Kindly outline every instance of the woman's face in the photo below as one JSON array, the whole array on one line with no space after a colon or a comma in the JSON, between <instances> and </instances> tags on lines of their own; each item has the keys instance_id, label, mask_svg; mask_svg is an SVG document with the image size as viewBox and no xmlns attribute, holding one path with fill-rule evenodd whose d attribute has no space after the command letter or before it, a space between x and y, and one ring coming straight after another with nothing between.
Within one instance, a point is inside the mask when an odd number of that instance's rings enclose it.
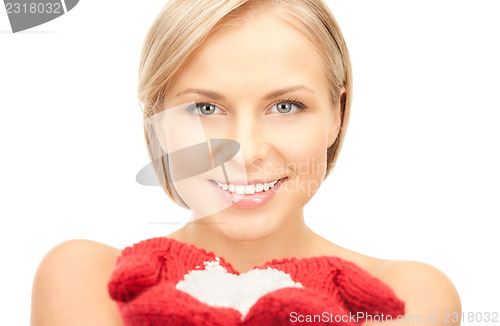
<instances>
[{"instance_id":1,"label":"woman's face","mask_svg":"<svg viewBox=\"0 0 500 326\"><path fill-rule=\"evenodd\" d=\"M271 181L282 179L272 190L274 195L266 197L264 190L254 194L243 195L231 194L238 198L236 203L205 217L212 229L232 239L239 240L259 239L299 222L303 207L312 197L323 180L326 169L327 148L332 145L339 132L340 121L338 104L332 105L330 98L330 90L323 68L322 58L305 36L282 22L262 15L252 17L240 26L223 29L210 37L197 49L180 71L174 83L167 91L164 101L166 110L192 102L203 103L196 106L191 113L199 116L205 139L230 139L239 141L242 160L233 159L224 164L229 183L255 185L255 191L260 188L257 181ZM185 180L189 185L179 183L178 192L193 209L189 202L196 199L209 205L210 198L230 197L230 188L224 191L210 179L226 184L224 175L219 168L218 173L201 175ZM175 135L198 135L200 130L187 130L174 120L171 128L180 128ZM171 145L176 142L169 132Z\"/></svg>"}]
</instances>

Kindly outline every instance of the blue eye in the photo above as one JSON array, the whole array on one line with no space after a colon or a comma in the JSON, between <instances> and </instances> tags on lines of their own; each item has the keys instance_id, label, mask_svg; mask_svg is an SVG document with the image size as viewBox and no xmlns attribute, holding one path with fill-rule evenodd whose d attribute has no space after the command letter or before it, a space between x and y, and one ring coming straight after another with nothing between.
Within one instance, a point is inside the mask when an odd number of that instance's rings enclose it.
<instances>
[{"instance_id":1,"label":"blue eye","mask_svg":"<svg viewBox=\"0 0 500 326\"><path fill-rule=\"evenodd\" d=\"M278 112L281 113L287 113L291 112L295 105L294 105L290 103L282 102L283 103L278 103L276 106Z\"/></svg>"},{"instance_id":2,"label":"blue eye","mask_svg":"<svg viewBox=\"0 0 500 326\"><path fill-rule=\"evenodd\" d=\"M200 102L196 102L195 104L191 105L188 109L188 111L198 113L196 114L203 115L213 115L218 109L219 113L224 113L215 105L210 103Z\"/></svg>"},{"instance_id":3,"label":"blue eye","mask_svg":"<svg viewBox=\"0 0 500 326\"><path fill-rule=\"evenodd\" d=\"M307 109L306 105L300 101L292 99L285 100L281 100L275 103L272 107L270 111L281 114L286 115L299 111ZM207 102L196 102L186 109L186 110L192 113L202 116L208 116L216 114L226 114L222 110L217 107L217 105Z\"/></svg>"},{"instance_id":4,"label":"blue eye","mask_svg":"<svg viewBox=\"0 0 500 326\"><path fill-rule=\"evenodd\" d=\"M286 101L281 101L274 105L271 110L272 112L287 114L298 111L306 109L306 107L302 102L293 100L288 100ZM272 110L272 109L276 108L276 110Z\"/></svg>"}]
</instances>

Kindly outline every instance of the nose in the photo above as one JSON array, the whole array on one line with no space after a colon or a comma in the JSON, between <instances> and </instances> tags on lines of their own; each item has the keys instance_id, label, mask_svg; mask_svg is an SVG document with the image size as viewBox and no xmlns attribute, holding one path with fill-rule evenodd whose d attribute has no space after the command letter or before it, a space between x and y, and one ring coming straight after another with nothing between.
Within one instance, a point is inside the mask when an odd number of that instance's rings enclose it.
<instances>
[{"instance_id":1,"label":"nose","mask_svg":"<svg viewBox=\"0 0 500 326\"><path fill-rule=\"evenodd\" d=\"M250 109L238 111L240 112L244 112L234 117L230 127L231 138L239 142L245 163L247 174L251 175L256 173L258 168L264 163L271 153L272 147L272 130L267 126L264 118L255 113L255 111Z\"/></svg>"}]
</instances>

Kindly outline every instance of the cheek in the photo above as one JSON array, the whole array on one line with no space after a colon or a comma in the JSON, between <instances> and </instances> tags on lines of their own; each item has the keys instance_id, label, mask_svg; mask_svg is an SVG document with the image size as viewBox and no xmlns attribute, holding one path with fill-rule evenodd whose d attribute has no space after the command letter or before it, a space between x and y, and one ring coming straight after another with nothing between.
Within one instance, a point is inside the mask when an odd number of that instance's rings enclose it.
<instances>
[{"instance_id":1,"label":"cheek","mask_svg":"<svg viewBox=\"0 0 500 326\"><path fill-rule=\"evenodd\" d=\"M204 130L200 118L186 112L187 108L195 102L188 102L174 107L168 108L150 117L147 124L152 129L160 144L162 149L165 153L169 153L198 144L202 143L206 141Z\"/></svg>"},{"instance_id":2,"label":"cheek","mask_svg":"<svg viewBox=\"0 0 500 326\"><path fill-rule=\"evenodd\" d=\"M294 128L286 133L281 133L281 137L279 139L279 148L282 149L284 157L288 163L293 163L305 165L326 163L326 152L328 143L327 130L323 124L317 121L315 124L309 123L303 124L302 126ZM315 168L313 172L312 170L305 171L305 174L315 174L316 170Z\"/></svg>"},{"instance_id":3,"label":"cheek","mask_svg":"<svg viewBox=\"0 0 500 326\"><path fill-rule=\"evenodd\" d=\"M279 148L288 170L291 172L290 177L290 183L286 183L285 192L294 193L300 197L307 201L316 193L324 179L326 170L327 150L327 129L317 122L314 128L310 124L302 128L300 133L296 132L289 133L286 138L281 138Z\"/></svg>"}]
</instances>

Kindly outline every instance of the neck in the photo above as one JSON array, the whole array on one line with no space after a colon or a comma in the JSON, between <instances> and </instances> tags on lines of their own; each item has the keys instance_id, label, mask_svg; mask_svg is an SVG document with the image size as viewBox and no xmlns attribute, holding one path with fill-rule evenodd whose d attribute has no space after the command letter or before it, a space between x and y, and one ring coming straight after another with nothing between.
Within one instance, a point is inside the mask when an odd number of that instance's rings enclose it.
<instances>
[{"instance_id":1,"label":"neck","mask_svg":"<svg viewBox=\"0 0 500 326\"><path fill-rule=\"evenodd\" d=\"M212 252L218 256L223 258L233 266L233 268L242 273L273 259L278 259L296 257L305 257L310 254L315 233L310 230L304 222L303 211L301 210L289 219L287 219L286 223L277 230L258 239L246 240L233 239L228 237L211 227L211 224L198 220L195 223L191 222L172 235L172 237Z\"/></svg>"}]
</instances>

